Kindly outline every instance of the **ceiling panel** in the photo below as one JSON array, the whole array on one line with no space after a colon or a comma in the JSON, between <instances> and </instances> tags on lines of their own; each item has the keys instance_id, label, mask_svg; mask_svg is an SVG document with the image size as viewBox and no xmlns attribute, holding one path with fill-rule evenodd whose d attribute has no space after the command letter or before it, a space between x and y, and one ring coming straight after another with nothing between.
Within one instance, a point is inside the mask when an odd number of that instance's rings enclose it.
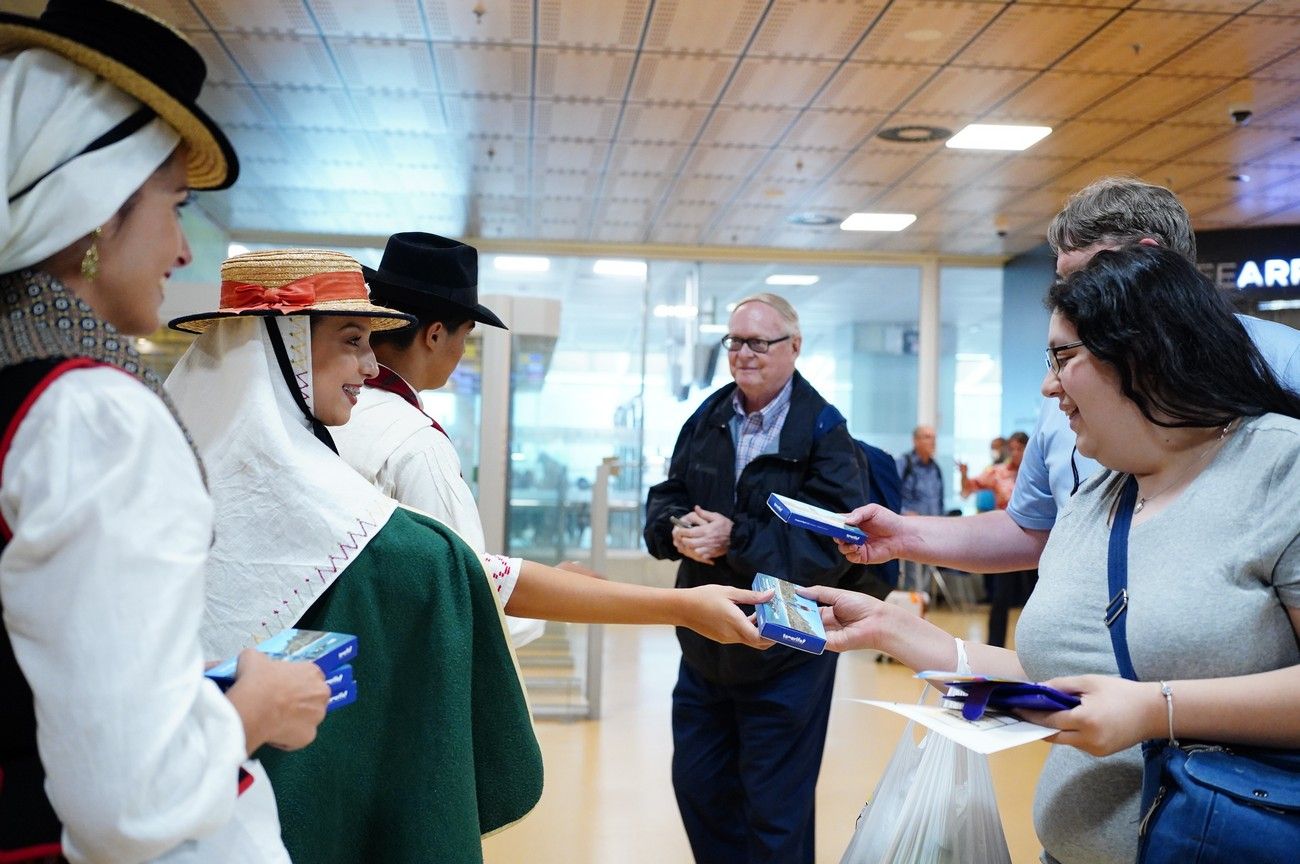
<instances>
[{"instance_id":1,"label":"ceiling panel","mask_svg":"<svg viewBox=\"0 0 1300 864\"><path fill-rule=\"evenodd\" d=\"M531 95L531 76L532 60L531 51L525 48L508 46L469 44L435 44L433 50L442 92L478 96L511 96L527 98Z\"/></svg>"},{"instance_id":2,"label":"ceiling panel","mask_svg":"<svg viewBox=\"0 0 1300 864\"><path fill-rule=\"evenodd\" d=\"M940 70L938 66L888 63L855 63L844 65L816 101L814 107L824 109L842 109L883 112L892 112Z\"/></svg>"},{"instance_id":3,"label":"ceiling panel","mask_svg":"<svg viewBox=\"0 0 1300 864\"><path fill-rule=\"evenodd\" d=\"M980 32L982 28L1002 11L1000 4L980 2L952 2L948 0L899 0L892 4L871 30L855 55L855 59L882 62L897 61L901 62L946 63Z\"/></svg>"},{"instance_id":4,"label":"ceiling panel","mask_svg":"<svg viewBox=\"0 0 1300 864\"><path fill-rule=\"evenodd\" d=\"M316 36L246 33L235 39L224 40L233 60L252 83L280 86L319 87L341 86L342 82L323 41Z\"/></svg>"},{"instance_id":5,"label":"ceiling panel","mask_svg":"<svg viewBox=\"0 0 1300 864\"><path fill-rule=\"evenodd\" d=\"M574 49L540 49L537 53L537 66L535 86L535 95L540 98L554 97L621 100L627 88L633 61L632 54L613 52L602 52Z\"/></svg>"},{"instance_id":6,"label":"ceiling panel","mask_svg":"<svg viewBox=\"0 0 1300 864\"><path fill-rule=\"evenodd\" d=\"M831 182L862 182L888 184L895 182L905 173L911 170L929 155L929 148L919 148L913 145L898 145L891 147L881 144L872 143L861 149L836 172Z\"/></svg>"},{"instance_id":7,"label":"ceiling panel","mask_svg":"<svg viewBox=\"0 0 1300 864\"><path fill-rule=\"evenodd\" d=\"M790 108L719 108L714 114L701 137L701 143L715 145L744 145L759 141L776 141L797 117L797 111Z\"/></svg>"},{"instance_id":8,"label":"ceiling panel","mask_svg":"<svg viewBox=\"0 0 1300 864\"><path fill-rule=\"evenodd\" d=\"M429 37L436 41L530 45L533 39L533 0L495 0L490 8L485 4L458 2L454 0L422 0ZM481 8L482 14L476 12Z\"/></svg>"},{"instance_id":9,"label":"ceiling panel","mask_svg":"<svg viewBox=\"0 0 1300 864\"><path fill-rule=\"evenodd\" d=\"M1056 68L1077 71L1112 72L1140 74L1151 70L1229 20L1228 16L1164 11L1125 11L1058 64Z\"/></svg>"},{"instance_id":10,"label":"ceiling panel","mask_svg":"<svg viewBox=\"0 0 1300 864\"><path fill-rule=\"evenodd\" d=\"M970 45L957 56L954 62L961 65L995 66L1039 70L1044 69L1068 53L1109 22L1116 14L1114 10L1091 8L1054 8L1019 5L1008 7L989 24Z\"/></svg>"},{"instance_id":11,"label":"ceiling panel","mask_svg":"<svg viewBox=\"0 0 1300 864\"><path fill-rule=\"evenodd\" d=\"M1176 74L1209 74L1243 76L1255 69L1267 65L1300 48L1300 18L1251 17L1247 16L1228 22L1196 45L1194 51L1189 50L1162 67L1161 71ZM1249 50L1240 50L1244 46L1249 46Z\"/></svg>"},{"instance_id":12,"label":"ceiling panel","mask_svg":"<svg viewBox=\"0 0 1300 864\"><path fill-rule=\"evenodd\" d=\"M954 150L940 147L922 164L909 174L906 179L907 185L954 187L970 183L982 174L994 169L1007 158L1005 153Z\"/></svg>"},{"instance_id":13,"label":"ceiling panel","mask_svg":"<svg viewBox=\"0 0 1300 864\"><path fill-rule=\"evenodd\" d=\"M472 136L509 138L518 135L527 136L530 132L532 111L528 99L517 99L507 96L499 97L443 96L441 102L447 113L448 129ZM418 99L419 111L402 112L399 104L405 97L389 96L388 98L400 102L391 107L399 110L384 112L388 123L401 123L405 114L405 122L418 123L430 115L434 117L439 103L429 99Z\"/></svg>"},{"instance_id":14,"label":"ceiling panel","mask_svg":"<svg viewBox=\"0 0 1300 864\"><path fill-rule=\"evenodd\" d=\"M1034 73L1022 70L949 67L941 71L914 97L903 108L908 112L919 112L940 115L958 115L983 114L1011 93L1030 81Z\"/></svg>"},{"instance_id":15,"label":"ceiling panel","mask_svg":"<svg viewBox=\"0 0 1300 864\"><path fill-rule=\"evenodd\" d=\"M620 102L591 100L547 100L537 99L535 103L535 135L539 137L570 137L600 139L608 139L613 136L620 109Z\"/></svg>"},{"instance_id":16,"label":"ceiling panel","mask_svg":"<svg viewBox=\"0 0 1300 864\"><path fill-rule=\"evenodd\" d=\"M261 99L265 102L271 113L283 125L300 127L356 130L362 127L348 92L338 88L292 88L264 87L259 90ZM427 124L422 124L421 129L427 129Z\"/></svg>"},{"instance_id":17,"label":"ceiling panel","mask_svg":"<svg viewBox=\"0 0 1300 864\"><path fill-rule=\"evenodd\" d=\"M684 155L684 148L676 144L644 143L620 143L613 145L609 166L610 171L653 173L669 176L678 168Z\"/></svg>"},{"instance_id":18,"label":"ceiling panel","mask_svg":"<svg viewBox=\"0 0 1300 864\"><path fill-rule=\"evenodd\" d=\"M1140 9L1156 9L1174 11L1186 11L1228 13L1237 13L1245 11L1251 7L1259 5L1257 0L1137 0L1134 6Z\"/></svg>"},{"instance_id":19,"label":"ceiling panel","mask_svg":"<svg viewBox=\"0 0 1300 864\"><path fill-rule=\"evenodd\" d=\"M972 182L976 187L999 187L1009 190L1028 190L1046 184L1054 177L1072 168L1077 160L1063 157L1026 156L1006 159L975 177Z\"/></svg>"},{"instance_id":20,"label":"ceiling panel","mask_svg":"<svg viewBox=\"0 0 1300 864\"><path fill-rule=\"evenodd\" d=\"M1036 157L1053 157L1083 159L1105 154L1114 145L1132 135L1137 127L1133 123L1122 121L1084 121L1075 120L1067 123L1056 129L1046 138L1036 144L1027 152Z\"/></svg>"},{"instance_id":21,"label":"ceiling panel","mask_svg":"<svg viewBox=\"0 0 1300 864\"><path fill-rule=\"evenodd\" d=\"M644 46L651 50L668 48L684 51L735 55L740 52L756 30L766 4L765 0L710 0L706 3L691 2L691 0L662 0L655 5Z\"/></svg>"},{"instance_id":22,"label":"ceiling panel","mask_svg":"<svg viewBox=\"0 0 1300 864\"><path fill-rule=\"evenodd\" d=\"M1181 110L1228 86L1232 80L1220 77L1179 77L1156 75L1148 75L1138 79L1090 109L1081 117L1092 120L1116 120L1146 123L1166 117L1176 121Z\"/></svg>"},{"instance_id":23,"label":"ceiling panel","mask_svg":"<svg viewBox=\"0 0 1300 864\"><path fill-rule=\"evenodd\" d=\"M992 119L1007 121L1038 121L1051 125L1076 115L1095 102L1125 86L1130 80L1129 76L1116 73L1097 73L1050 71L1039 76L1001 102L991 114Z\"/></svg>"},{"instance_id":24,"label":"ceiling panel","mask_svg":"<svg viewBox=\"0 0 1300 864\"><path fill-rule=\"evenodd\" d=\"M538 42L542 45L554 45L631 50L637 48L646 20L650 0L538 0Z\"/></svg>"},{"instance_id":25,"label":"ceiling panel","mask_svg":"<svg viewBox=\"0 0 1300 864\"><path fill-rule=\"evenodd\" d=\"M256 90L250 87L234 84L212 85L205 87L198 101L203 110L220 124L263 125L275 122L273 115L267 111Z\"/></svg>"},{"instance_id":26,"label":"ceiling panel","mask_svg":"<svg viewBox=\"0 0 1300 864\"><path fill-rule=\"evenodd\" d=\"M316 22L325 35L345 35L386 38L421 39L425 37L424 23L419 13L419 3L403 2L381 4L348 2L350 0L307 0Z\"/></svg>"},{"instance_id":27,"label":"ceiling panel","mask_svg":"<svg viewBox=\"0 0 1300 864\"><path fill-rule=\"evenodd\" d=\"M432 62L429 45L423 42L369 39L357 39L334 37L327 42L343 78L352 86L380 89L412 90L434 92L439 89Z\"/></svg>"},{"instance_id":28,"label":"ceiling panel","mask_svg":"<svg viewBox=\"0 0 1300 864\"><path fill-rule=\"evenodd\" d=\"M830 0L776 0L768 12L750 50L751 54L759 56L841 60L855 47L867 26L875 19L886 4L880 0Z\"/></svg>"},{"instance_id":29,"label":"ceiling panel","mask_svg":"<svg viewBox=\"0 0 1300 864\"><path fill-rule=\"evenodd\" d=\"M663 174L641 173L620 173L607 175L605 192L610 198L644 200L658 203L669 184L669 178Z\"/></svg>"},{"instance_id":30,"label":"ceiling panel","mask_svg":"<svg viewBox=\"0 0 1300 864\"><path fill-rule=\"evenodd\" d=\"M834 62L748 58L741 62L722 99L723 104L745 106L772 106L803 105L808 103L816 92L826 84L838 67Z\"/></svg>"},{"instance_id":31,"label":"ceiling panel","mask_svg":"<svg viewBox=\"0 0 1300 864\"><path fill-rule=\"evenodd\" d=\"M1163 162L1190 151L1224 133L1224 129L1202 126L1192 126L1169 123L1152 127L1109 149L1107 155L1112 158Z\"/></svg>"},{"instance_id":32,"label":"ceiling panel","mask_svg":"<svg viewBox=\"0 0 1300 864\"><path fill-rule=\"evenodd\" d=\"M839 110L809 110L802 113L783 142L785 147L828 148L840 151L856 147L863 139L877 128L887 115L882 113Z\"/></svg>"},{"instance_id":33,"label":"ceiling panel","mask_svg":"<svg viewBox=\"0 0 1300 864\"><path fill-rule=\"evenodd\" d=\"M683 175L696 175L727 178L738 178L748 175L766 155L767 151L757 147L742 145L702 145L694 148L683 169Z\"/></svg>"},{"instance_id":34,"label":"ceiling panel","mask_svg":"<svg viewBox=\"0 0 1300 864\"><path fill-rule=\"evenodd\" d=\"M309 12L309 7L300 0L268 0L256 3L232 3L221 0L193 0L201 16L198 26L206 29L209 25L217 31L246 33L254 31L272 31L284 33L314 34L318 32ZM183 26L195 26L193 15L187 14L183 19L170 14L171 10L181 6L179 2L163 3L154 1L145 7L152 7L169 22L184 22Z\"/></svg>"},{"instance_id":35,"label":"ceiling panel","mask_svg":"<svg viewBox=\"0 0 1300 864\"><path fill-rule=\"evenodd\" d=\"M1231 130L1230 134L1218 138L1187 153L1182 158L1194 162L1205 161L1222 162L1228 164L1246 163L1258 160L1267 160L1269 164L1300 164L1300 149L1288 130L1248 126Z\"/></svg>"},{"instance_id":36,"label":"ceiling panel","mask_svg":"<svg viewBox=\"0 0 1300 864\"><path fill-rule=\"evenodd\" d=\"M689 142L696 137L708 115L708 109L699 105L676 105L653 103L626 103L619 132L620 139L625 141L670 142Z\"/></svg>"},{"instance_id":37,"label":"ceiling panel","mask_svg":"<svg viewBox=\"0 0 1300 864\"><path fill-rule=\"evenodd\" d=\"M737 61L728 58L693 55L643 52L638 63L630 97L640 101L679 103L714 104Z\"/></svg>"}]
</instances>

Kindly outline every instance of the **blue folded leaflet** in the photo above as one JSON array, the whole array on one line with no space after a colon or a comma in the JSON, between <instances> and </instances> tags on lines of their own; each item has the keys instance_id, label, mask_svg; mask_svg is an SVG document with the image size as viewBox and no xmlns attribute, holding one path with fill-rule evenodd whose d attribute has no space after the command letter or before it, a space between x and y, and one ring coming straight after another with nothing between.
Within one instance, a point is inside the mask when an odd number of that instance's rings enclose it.
<instances>
[{"instance_id":1,"label":"blue folded leaflet","mask_svg":"<svg viewBox=\"0 0 1300 864\"><path fill-rule=\"evenodd\" d=\"M1069 710L1081 704L1078 697L1037 682L975 675L960 675L951 672L925 671L915 676L936 685L948 686L949 690L945 700L961 704L962 717L971 721L978 720L989 709L1006 712L1018 709L1046 711Z\"/></svg>"}]
</instances>

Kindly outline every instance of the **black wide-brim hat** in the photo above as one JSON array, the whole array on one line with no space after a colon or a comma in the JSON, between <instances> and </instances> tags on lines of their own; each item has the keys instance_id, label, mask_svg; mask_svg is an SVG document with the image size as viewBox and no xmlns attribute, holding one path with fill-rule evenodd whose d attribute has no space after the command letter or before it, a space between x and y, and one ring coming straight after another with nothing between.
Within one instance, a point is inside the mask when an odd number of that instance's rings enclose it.
<instances>
[{"instance_id":1,"label":"black wide-brim hat","mask_svg":"<svg viewBox=\"0 0 1300 864\"><path fill-rule=\"evenodd\" d=\"M35 46L51 51L103 78L144 104L175 130L188 147L187 177L190 188L204 190L227 188L235 182L240 167L232 145L213 120L196 103L206 76L206 66L199 52L174 28L149 14L122 3L105 0L51 0L39 19L0 12L0 55Z\"/></svg>"},{"instance_id":2,"label":"black wide-brim hat","mask_svg":"<svg viewBox=\"0 0 1300 864\"><path fill-rule=\"evenodd\" d=\"M465 311L474 320L493 327L508 329L497 315L478 302L478 254L475 248L459 241L424 232L403 232L390 236L378 269L362 268L375 300L387 306L414 314L451 307Z\"/></svg>"}]
</instances>

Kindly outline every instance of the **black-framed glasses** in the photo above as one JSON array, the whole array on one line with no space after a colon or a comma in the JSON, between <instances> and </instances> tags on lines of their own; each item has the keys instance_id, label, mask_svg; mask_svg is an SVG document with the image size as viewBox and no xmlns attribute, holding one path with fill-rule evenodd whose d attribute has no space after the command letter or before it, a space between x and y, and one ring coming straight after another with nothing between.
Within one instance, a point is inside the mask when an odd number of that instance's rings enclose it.
<instances>
[{"instance_id":1,"label":"black-framed glasses","mask_svg":"<svg viewBox=\"0 0 1300 864\"><path fill-rule=\"evenodd\" d=\"M1061 370L1061 363L1058 352L1070 349L1081 347L1085 344L1082 339L1072 342L1056 346L1050 346L1045 349L1045 357L1048 370L1055 375L1059 375Z\"/></svg>"},{"instance_id":2,"label":"black-framed glasses","mask_svg":"<svg viewBox=\"0 0 1300 864\"><path fill-rule=\"evenodd\" d=\"M766 354L772 345L791 339L791 334L776 339L744 338L728 335L721 339L722 346L729 352L735 352L740 350L742 346L748 346L752 352L759 354Z\"/></svg>"}]
</instances>

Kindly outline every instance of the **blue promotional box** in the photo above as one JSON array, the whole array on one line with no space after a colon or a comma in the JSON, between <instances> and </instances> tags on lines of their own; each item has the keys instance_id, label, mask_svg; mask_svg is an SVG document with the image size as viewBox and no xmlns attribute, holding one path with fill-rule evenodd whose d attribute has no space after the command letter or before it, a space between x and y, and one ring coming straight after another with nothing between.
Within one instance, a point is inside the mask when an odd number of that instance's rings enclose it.
<instances>
[{"instance_id":1,"label":"blue promotional box","mask_svg":"<svg viewBox=\"0 0 1300 864\"><path fill-rule=\"evenodd\" d=\"M772 601L755 606L756 618L760 635L774 642L813 654L823 654L826 642L826 636L817 603L796 593L797 585L763 573L757 573L752 586L755 591L776 590Z\"/></svg>"}]
</instances>

